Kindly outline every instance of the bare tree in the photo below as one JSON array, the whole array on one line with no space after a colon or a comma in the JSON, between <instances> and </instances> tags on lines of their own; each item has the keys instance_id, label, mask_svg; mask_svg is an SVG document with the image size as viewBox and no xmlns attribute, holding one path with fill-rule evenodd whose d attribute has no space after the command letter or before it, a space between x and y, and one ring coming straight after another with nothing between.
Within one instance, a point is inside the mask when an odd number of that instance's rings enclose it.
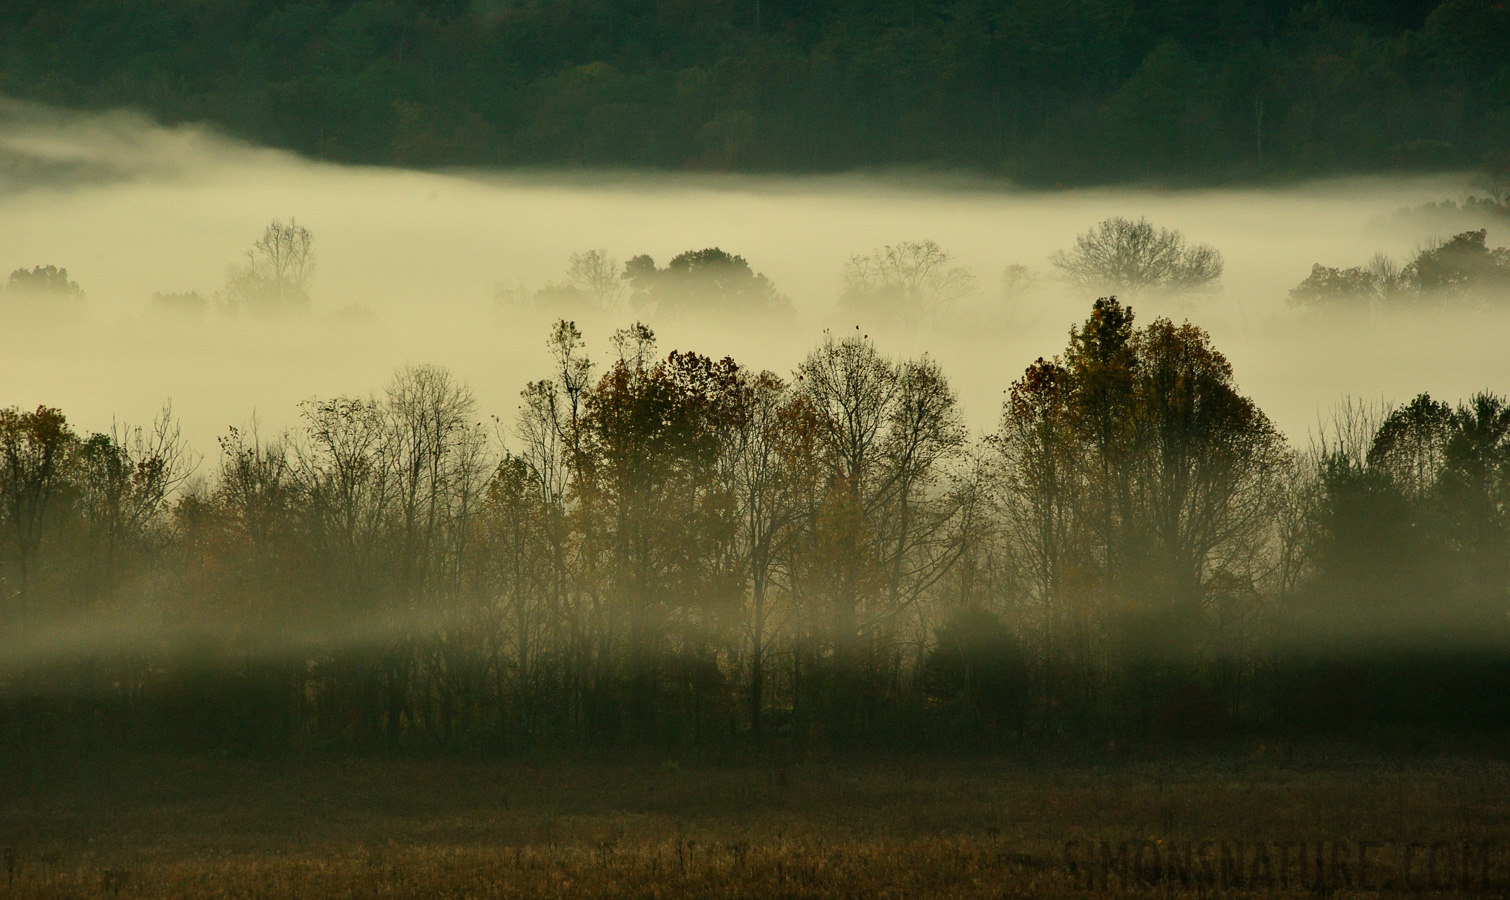
<instances>
[{"instance_id":1,"label":"bare tree","mask_svg":"<svg viewBox=\"0 0 1510 900\"><path fill-rule=\"evenodd\" d=\"M263 234L246 253L246 262L230 267L223 302L232 310L244 310L259 314L270 314L307 309L309 302L309 289L315 267L316 259L311 232L292 219L286 224L276 219L266 227Z\"/></svg>"},{"instance_id":2,"label":"bare tree","mask_svg":"<svg viewBox=\"0 0 1510 900\"><path fill-rule=\"evenodd\" d=\"M499 285L497 295L501 303L516 305L524 304L543 309L578 312L614 310L622 304L630 293L630 284L621 276L620 263L602 248L570 254L564 280L549 283L537 291L531 291L522 285Z\"/></svg>"},{"instance_id":3,"label":"bare tree","mask_svg":"<svg viewBox=\"0 0 1510 900\"><path fill-rule=\"evenodd\" d=\"M124 551L146 545L168 508L169 501L197 465L184 440L169 403L165 405L149 427L114 424L108 434L92 434L79 449L78 474L83 510L103 548L102 566L105 583L112 586L119 576L120 558Z\"/></svg>"},{"instance_id":4,"label":"bare tree","mask_svg":"<svg viewBox=\"0 0 1510 900\"><path fill-rule=\"evenodd\" d=\"M966 268L951 265L952 257L932 240L885 245L867 254L854 254L846 264L843 272L844 288L840 306L846 310L874 314L879 313L889 318L914 321L938 315L951 303L969 294L975 287L975 276Z\"/></svg>"},{"instance_id":5,"label":"bare tree","mask_svg":"<svg viewBox=\"0 0 1510 900\"><path fill-rule=\"evenodd\" d=\"M767 659L777 628L772 627L771 581L777 558L799 523L802 510L788 448L793 419L801 415L789 386L772 373L764 372L757 376L743 378L739 427L731 445L733 494L738 515L737 541L750 587L748 630L750 661L750 689L749 694L751 737L757 745L761 742Z\"/></svg>"},{"instance_id":6,"label":"bare tree","mask_svg":"<svg viewBox=\"0 0 1510 900\"><path fill-rule=\"evenodd\" d=\"M1151 291L1160 291L1174 294L1216 290L1223 268L1221 252L1207 245L1188 244L1178 230L1156 228L1143 217L1135 221L1112 216L1079 236L1073 249L1054 253L1050 259L1065 281L1089 291L1115 293L1132 296Z\"/></svg>"},{"instance_id":7,"label":"bare tree","mask_svg":"<svg viewBox=\"0 0 1510 900\"><path fill-rule=\"evenodd\" d=\"M609 255L606 250L600 248L572 254L569 259L567 282L588 297L595 308L607 310L617 308L628 295L629 287L622 277L618 260Z\"/></svg>"},{"instance_id":8,"label":"bare tree","mask_svg":"<svg viewBox=\"0 0 1510 900\"><path fill-rule=\"evenodd\" d=\"M813 580L830 608L828 627L836 665L844 678L857 678L864 662L888 666L896 664L894 636L904 617L949 567L961 546L947 538L961 502L958 492L938 489L938 481L963 445L964 433L952 390L932 360L893 361L879 354L867 337L857 334L841 341L830 337L797 368L799 390L812 411L818 453L828 484L812 517Z\"/></svg>"},{"instance_id":9,"label":"bare tree","mask_svg":"<svg viewBox=\"0 0 1510 900\"><path fill-rule=\"evenodd\" d=\"M404 715L415 716L409 697L416 658L422 651L431 671L455 675L452 637L461 632L461 623L447 620L453 610L464 616L470 611L458 602L462 596L461 570L488 472L485 433L475 417L475 401L470 388L456 381L446 369L425 365L401 369L385 394L384 407L396 478L394 537L396 563L393 613L400 622L412 619L434 621L439 627L428 634L402 634L390 649L385 671L390 739L398 739ZM443 723L451 721L454 682L442 681L434 701L440 706L430 711Z\"/></svg>"},{"instance_id":10,"label":"bare tree","mask_svg":"<svg viewBox=\"0 0 1510 900\"><path fill-rule=\"evenodd\" d=\"M1015 304L1027 296L1037 285L1039 281L1039 276L1025 265L1019 264L1011 264L1004 269L1001 280L1001 295L1006 304Z\"/></svg>"}]
</instances>

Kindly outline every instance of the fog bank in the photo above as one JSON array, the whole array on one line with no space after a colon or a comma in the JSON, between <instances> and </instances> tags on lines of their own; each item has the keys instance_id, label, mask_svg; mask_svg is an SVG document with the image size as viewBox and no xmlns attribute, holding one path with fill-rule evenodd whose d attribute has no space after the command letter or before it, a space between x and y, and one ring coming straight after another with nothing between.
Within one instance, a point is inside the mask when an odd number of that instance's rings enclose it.
<instances>
[{"instance_id":1,"label":"fog bank","mask_svg":"<svg viewBox=\"0 0 1510 900\"><path fill-rule=\"evenodd\" d=\"M1048 257L1105 216L1143 217L1219 249L1227 261L1220 292L1178 299L1135 299L1138 316L1187 318L1208 329L1236 368L1238 383L1296 441L1344 394L1401 402L1424 390L1451 401L1480 389L1510 390L1503 340L1510 317L1504 304L1370 316L1325 316L1291 307L1286 294L1318 263L1353 267L1380 251L1403 261L1433 237L1450 233L1439 222L1391 216L1399 208L1462 195L1471 187L1467 176L1315 182L1276 190L1026 192L978 179L896 175L807 178L710 177L613 173L432 173L327 165L240 144L195 127L164 128L127 114L72 114L6 103L0 115L0 268L60 265L88 293L85 309L72 317L7 319L7 352L0 356L0 405L60 407L83 429L107 429L112 418L144 423L170 398L196 451L212 456L215 436L256 416L264 430L292 425L302 399L381 389L397 365L426 362L448 366L475 388L482 410L511 420L519 389L546 370L545 330L554 313L499 304L498 288L560 280L570 253L602 247L620 261L646 253L662 264L681 251L715 246L743 256L793 301L793 316L758 324L645 316L629 308L577 317L595 357L607 358L610 331L641 317L657 330L663 349L687 348L787 374L827 329L863 329L894 354L932 353L954 381L973 427L992 428L1003 391L1030 361L1061 351L1069 326L1085 317L1091 299L1054 282ZM152 294L196 291L210 299L270 219L291 217L314 233L318 257L310 314L272 323L208 312L186 320L152 313ZM935 321L903 328L838 310L842 268L847 258L889 243L933 239L976 275L978 290ZM1027 266L1038 282L1021 297L1003 298L1001 272L1013 264ZM1506 228L1490 228L1490 245L1510 243Z\"/></svg>"}]
</instances>

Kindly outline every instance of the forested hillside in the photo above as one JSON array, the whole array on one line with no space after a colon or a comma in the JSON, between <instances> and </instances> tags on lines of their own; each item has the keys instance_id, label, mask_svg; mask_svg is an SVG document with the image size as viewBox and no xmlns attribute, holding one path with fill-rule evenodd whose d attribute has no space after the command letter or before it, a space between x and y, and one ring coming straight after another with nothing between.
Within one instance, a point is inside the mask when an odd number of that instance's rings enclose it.
<instances>
[{"instance_id":1,"label":"forested hillside","mask_svg":"<svg viewBox=\"0 0 1510 900\"><path fill-rule=\"evenodd\" d=\"M825 171L901 166L967 168L1035 183L1087 183L1132 179L1178 182L1257 180L1347 172L1505 165L1510 125L1510 7L1494 0L1332 0L1313 4L1292 0L872 0L306 0L13 0L0 5L0 91L13 96L89 108L133 106L169 121L208 121L247 138L339 161L412 165L617 165L671 169Z\"/></svg>"}]
</instances>

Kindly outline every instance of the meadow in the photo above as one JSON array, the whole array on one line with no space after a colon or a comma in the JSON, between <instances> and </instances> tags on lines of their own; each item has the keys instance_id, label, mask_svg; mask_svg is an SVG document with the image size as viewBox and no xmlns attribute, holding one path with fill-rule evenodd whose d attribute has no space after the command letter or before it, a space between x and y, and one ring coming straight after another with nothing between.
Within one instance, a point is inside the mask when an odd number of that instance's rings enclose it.
<instances>
[{"instance_id":1,"label":"meadow","mask_svg":"<svg viewBox=\"0 0 1510 900\"><path fill-rule=\"evenodd\" d=\"M189 757L8 759L0 802L0 897L883 897L1060 897L1141 893L1165 897L1408 893L1500 894L1509 868L1502 841L1510 832L1510 765L1478 755L1382 756L1254 748L1198 758L1079 757L1073 760L890 757L717 760L519 758L509 760L333 757L298 760Z\"/></svg>"}]
</instances>

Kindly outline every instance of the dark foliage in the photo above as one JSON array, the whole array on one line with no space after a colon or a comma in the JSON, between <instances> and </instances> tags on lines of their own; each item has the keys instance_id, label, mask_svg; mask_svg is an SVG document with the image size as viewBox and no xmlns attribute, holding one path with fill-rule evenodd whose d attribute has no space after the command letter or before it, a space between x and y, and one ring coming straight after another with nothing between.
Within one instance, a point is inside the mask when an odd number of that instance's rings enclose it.
<instances>
[{"instance_id":1,"label":"dark foliage","mask_svg":"<svg viewBox=\"0 0 1510 900\"><path fill-rule=\"evenodd\" d=\"M1510 137L1510 10L1491 0L1404 0L1393 2L1254 0L1205 5L1165 0L714 0L605 0L339 0L196 2L189 0L18 0L0 6L0 86L11 95L90 107L134 105L170 121L211 121L239 135L327 158L362 163L626 165L663 168L818 171L901 165L960 166L1042 182L1084 182L1134 178L1207 181L1399 168L1438 168L1491 163Z\"/></svg>"}]
</instances>

